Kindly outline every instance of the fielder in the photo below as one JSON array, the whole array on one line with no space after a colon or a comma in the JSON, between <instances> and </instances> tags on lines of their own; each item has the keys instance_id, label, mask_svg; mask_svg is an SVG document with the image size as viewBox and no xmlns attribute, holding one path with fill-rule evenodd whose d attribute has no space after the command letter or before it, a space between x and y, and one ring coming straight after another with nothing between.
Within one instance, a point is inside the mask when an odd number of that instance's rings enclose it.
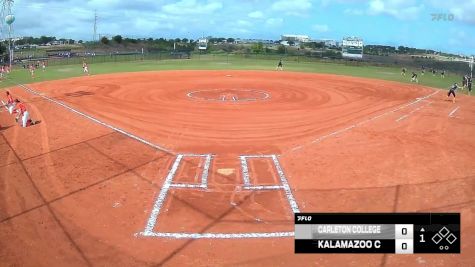
<instances>
[{"instance_id":1,"label":"fielder","mask_svg":"<svg viewBox=\"0 0 475 267\"><path fill-rule=\"evenodd\" d=\"M16 104L11 95L9 91L6 91L7 98L7 102L5 103L3 100L1 101L3 106L5 107L10 114L13 114L13 112L15 109Z\"/></svg>"},{"instance_id":2,"label":"fielder","mask_svg":"<svg viewBox=\"0 0 475 267\"><path fill-rule=\"evenodd\" d=\"M406 76L406 68L402 68L401 72L401 76Z\"/></svg>"},{"instance_id":3,"label":"fielder","mask_svg":"<svg viewBox=\"0 0 475 267\"><path fill-rule=\"evenodd\" d=\"M88 65L84 60L83 65L83 73L89 75L90 75L89 72Z\"/></svg>"},{"instance_id":4,"label":"fielder","mask_svg":"<svg viewBox=\"0 0 475 267\"><path fill-rule=\"evenodd\" d=\"M281 70L282 71L283 70L283 66L282 59L280 59L278 65L277 64L276 70Z\"/></svg>"},{"instance_id":5,"label":"fielder","mask_svg":"<svg viewBox=\"0 0 475 267\"><path fill-rule=\"evenodd\" d=\"M457 84L458 83L454 83L449 89L449 91L447 95L447 99L449 99L450 95L453 95L453 103L455 103L455 98L456 96L455 91L459 88Z\"/></svg>"},{"instance_id":6,"label":"fielder","mask_svg":"<svg viewBox=\"0 0 475 267\"><path fill-rule=\"evenodd\" d=\"M32 63L29 67L29 71L30 71L31 78L35 78L35 67Z\"/></svg>"},{"instance_id":7,"label":"fielder","mask_svg":"<svg viewBox=\"0 0 475 267\"><path fill-rule=\"evenodd\" d=\"M414 72L412 72L411 82L415 82L418 83L418 81L417 74Z\"/></svg>"}]
</instances>

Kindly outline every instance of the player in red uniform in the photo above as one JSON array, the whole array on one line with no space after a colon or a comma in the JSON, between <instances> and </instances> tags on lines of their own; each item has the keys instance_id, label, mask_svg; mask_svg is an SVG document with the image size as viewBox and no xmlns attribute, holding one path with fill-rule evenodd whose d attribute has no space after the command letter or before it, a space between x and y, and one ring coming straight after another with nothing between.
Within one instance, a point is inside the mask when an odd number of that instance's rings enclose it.
<instances>
[{"instance_id":1,"label":"player in red uniform","mask_svg":"<svg viewBox=\"0 0 475 267\"><path fill-rule=\"evenodd\" d=\"M20 125L23 127L28 127L28 126L37 124L37 122L33 121L30 119L30 115L24 104L20 100L16 99L15 101L17 105L17 110L16 108L17 115L15 119L18 123L18 120L20 120Z\"/></svg>"},{"instance_id":2,"label":"player in red uniform","mask_svg":"<svg viewBox=\"0 0 475 267\"><path fill-rule=\"evenodd\" d=\"M6 91L7 98L7 102L5 103L3 100L1 101L3 106L7 109L10 114L12 114L15 107L15 102L9 91Z\"/></svg>"}]
</instances>

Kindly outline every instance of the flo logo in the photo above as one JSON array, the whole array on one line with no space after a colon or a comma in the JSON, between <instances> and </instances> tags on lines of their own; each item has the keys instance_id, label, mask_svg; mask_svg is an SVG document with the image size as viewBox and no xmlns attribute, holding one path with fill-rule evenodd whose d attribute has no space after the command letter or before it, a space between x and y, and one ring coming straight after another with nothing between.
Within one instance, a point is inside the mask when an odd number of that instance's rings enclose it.
<instances>
[{"instance_id":1,"label":"flo logo","mask_svg":"<svg viewBox=\"0 0 475 267\"><path fill-rule=\"evenodd\" d=\"M432 21L454 21L455 19L455 15L451 13L432 13L431 15Z\"/></svg>"}]
</instances>

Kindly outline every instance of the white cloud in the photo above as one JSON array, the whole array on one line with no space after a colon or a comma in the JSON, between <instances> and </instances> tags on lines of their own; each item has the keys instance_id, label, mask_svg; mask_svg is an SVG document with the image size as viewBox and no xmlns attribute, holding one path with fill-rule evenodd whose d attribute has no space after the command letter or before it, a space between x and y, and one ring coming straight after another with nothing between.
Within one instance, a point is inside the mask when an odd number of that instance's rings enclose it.
<instances>
[{"instance_id":1,"label":"white cloud","mask_svg":"<svg viewBox=\"0 0 475 267\"><path fill-rule=\"evenodd\" d=\"M389 15L401 20L411 20L416 19L420 16L420 12L424 10L424 4L419 4L414 0L371 0L368 5L368 14L373 15L377 15L384 14Z\"/></svg>"},{"instance_id":2,"label":"white cloud","mask_svg":"<svg viewBox=\"0 0 475 267\"><path fill-rule=\"evenodd\" d=\"M283 23L283 19L281 18L270 18L268 19L267 19L265 23L267 25L265 26L273 27L277 27L282 25Z\"/></svg>"},{"instance_id":3,"label":"white cloud","mask_svg":"<svg viewBox=\"0 0 475 267\"><path fill-rule=\"evenodd\" d=\"M312 27L315 31L320 32L328 32L329 30L329 26L324 24L316 24Z\"/></svg>"},{"instance_id":4,"label":"white cloud","mask_svg":"<svg viewBox=\"0 0 475 267\"><path fill-rule=\"evenodd\" d=\"M223 8L222 2L213 1L209 1L205 3L201 3L196 0L182 0L175 3L164 5L161 10L170 14L181 15L185 15L208 14L212 14L217 11Z\"/></svg>"},{"instance_id":5,"label":"white cloud","mask_svg":"<svg viewBox=\"0 0 475 267\"><path fill-rule=\"evenodd\" d=\"M263 18L264 16L265 15L261 12L259 11L255 11L250 13L249 12L248 17L253 18L260 19L258 18Z\"/></svg>"},{"instance_id":6,"label":"white cloud","mask_svg":"<svg viewBox=\"0 0 475 267\"><path fill-rule=\"evenodd\" d=\"M365 13L365 11L360 9L354 9L348 8L344 10L344 14L353 15L358 15L356 16L364 15Z\"/></svg>"},{"instance_id":7,"label":"white cloud","mask_svg":"<svg viewBox=\"0 0 475 267\"><path fill-rule=\"evenodd\" d=\"M237 23L238 26L244 27L248 27L252 26L252 23L248 21L244 20L238 20Z\"/></svg>"},{"instance_id":8,"label":"white cloud","mask_svg":"<svg viewBox=\"0 0 475 267\"><path fill-rule=\"evenodd\" d=\"M288 15L298 15L296 16L304 15L307 11L311 9L312 5L312 3L308 0L280 0L272 4L272 10L282 12Z\"/></svg>"}]
</instances>

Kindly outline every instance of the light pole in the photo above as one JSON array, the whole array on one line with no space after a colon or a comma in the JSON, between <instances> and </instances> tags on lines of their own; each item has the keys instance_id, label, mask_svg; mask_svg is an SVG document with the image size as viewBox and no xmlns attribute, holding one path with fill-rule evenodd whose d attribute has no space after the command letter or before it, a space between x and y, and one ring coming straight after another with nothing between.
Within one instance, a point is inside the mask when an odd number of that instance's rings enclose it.
<instances>
[{"instance_id":1,"label":"light pole","mask_svg":"<svg viewBox=\"0 0 475 267\"><path fill-rule=\"evenodd\" d=\"M474 60L474 56L471 56L471 59L469 63L471 73L470 76L473 81L473 70Z\"/></svg>"}]
</instances>

